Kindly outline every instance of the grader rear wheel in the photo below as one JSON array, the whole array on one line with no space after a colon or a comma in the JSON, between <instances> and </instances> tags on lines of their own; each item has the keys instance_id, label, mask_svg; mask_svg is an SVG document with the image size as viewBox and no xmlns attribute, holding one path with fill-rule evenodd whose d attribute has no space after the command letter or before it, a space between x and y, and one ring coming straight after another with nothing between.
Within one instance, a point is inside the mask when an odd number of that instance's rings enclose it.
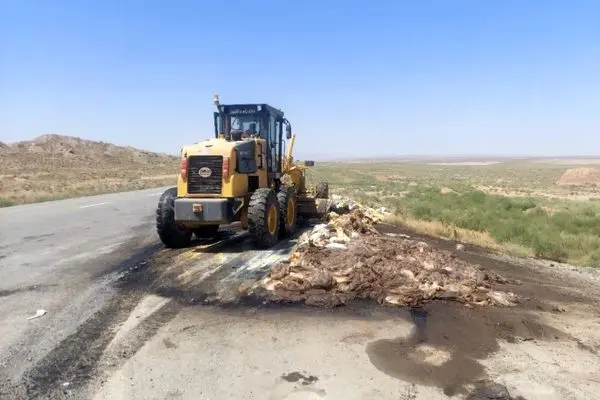
<instances>
[{"instance_id":1,"label":"grader rear wheel","mask_svg":"<svg viewBox=\"0 0 600 400\"><path fill-rule=\"evenodd\" d=\"M279 206L277 197L272 189L268 188L259 188L251 196L248 208L248 230L253 239L254 243L259 247L264 248L270 247L276 243L278 239L280 213L279 212Z\"/></svg>"},{"instance_id":2,"label":"grader rear wheel","mask_svg":"<svg viewBox=\"0 0 600 400\"><path fill-rule=\"evenodd\" d=\"M297 202L295 190L293 187L284 187L279 192L277 196L280 210L280 237L283 238L289 237L295 233L297 224Z\"/></svg>"}]
</instances>

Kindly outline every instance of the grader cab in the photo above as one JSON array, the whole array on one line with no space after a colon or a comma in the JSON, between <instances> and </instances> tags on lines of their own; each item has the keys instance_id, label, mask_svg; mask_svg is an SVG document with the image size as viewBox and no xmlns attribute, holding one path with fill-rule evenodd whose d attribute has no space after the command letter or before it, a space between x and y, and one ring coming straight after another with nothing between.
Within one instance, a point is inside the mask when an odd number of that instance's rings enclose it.
<instances>
[{"instance_id":1,"label":"grader cab","mask_svg":"<svg viewBox=\"0 0 600 400\"><path fill-rule=\"evenodd\" d=\"M323 216L329 204L329 191L327 182L320 182L313 191L308 190L306 184L306 167L314 165L312 161L299 164L293 162L292 152L295 139L290 123L282 111L267 104L221 104L216 94L214 100L217 110L214 114L214 138L197 143L184 146L181 151L181 166L176 186L165 191L159 199L156 220L157 232L162 242L168 247L175 248L188 246L193 235L202 238L216 236L220 226L239 221L243 229L248 230L256 245L263 248L272 246L280 239L293 235L297 228L298 217L310 218ZM289 149L284 155L284 129Z\"/></svg>"}]
</instances>

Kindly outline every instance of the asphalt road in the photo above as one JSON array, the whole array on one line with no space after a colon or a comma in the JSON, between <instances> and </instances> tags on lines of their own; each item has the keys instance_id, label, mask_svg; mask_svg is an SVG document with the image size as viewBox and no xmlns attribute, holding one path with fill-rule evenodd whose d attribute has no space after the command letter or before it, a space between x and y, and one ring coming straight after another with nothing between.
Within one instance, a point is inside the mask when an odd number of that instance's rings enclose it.
<instances>
[{"instance_id":1,"label":"asphalt road","mask_svg":"<svg viewBox=\"0 0 600 400\"><path fill-rule=\"evenodd\" d=\"M0 372L4 377L15 379L52 349L56 344L75 331L76 327L99 310L114 293L111 283L119 273L119 264L140 252L155 250L159 244L154 228L154 212L159 196L166 188L111 194L4 208L0 209L0 296L2 303L0 315ZM46 314L38 318L28 319L39 310L45 310Z\"/></svg>"}]
</instances>

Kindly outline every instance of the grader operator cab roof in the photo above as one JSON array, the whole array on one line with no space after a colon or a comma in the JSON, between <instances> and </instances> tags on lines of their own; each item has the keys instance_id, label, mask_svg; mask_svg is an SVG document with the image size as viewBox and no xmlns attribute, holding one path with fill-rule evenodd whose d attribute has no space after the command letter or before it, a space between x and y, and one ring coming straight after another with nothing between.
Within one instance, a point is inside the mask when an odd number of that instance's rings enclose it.
<instances>
[{"instance_id":1,"label":"grader operator cab roof","mask_svg":"<svg viewBox=\"0 0 600 400\"><path fill-rule=\"evenodd\" d=\"M275 141L280 142L280 139L275 139L285 132L285 137L290 140L292 136L291 129L291 125L284 115L283 111L265 103L225 104L220 104L217 99L215 103L218 111L214 113L215 131L215 138L222 134L229 139L233 134L238 135L242 132L259 135L268 141ZM282 128L285 124L285 130Z\"/></svg>"},{"instance_id":2,"label":"grader operator cab roof","mask_svg":"<svg viewBox=\"0 0 600 400\"><path fill-rule=\"evenodd\" d=\"M218 108L221 113L231 115L244 115L249 114L262 113L266 112L273 115L277 118L283 118L284 112L276 108L264 103L258 104L254 104L248 103L246 104L219 104Z\"/></svg>"}]
</instances>

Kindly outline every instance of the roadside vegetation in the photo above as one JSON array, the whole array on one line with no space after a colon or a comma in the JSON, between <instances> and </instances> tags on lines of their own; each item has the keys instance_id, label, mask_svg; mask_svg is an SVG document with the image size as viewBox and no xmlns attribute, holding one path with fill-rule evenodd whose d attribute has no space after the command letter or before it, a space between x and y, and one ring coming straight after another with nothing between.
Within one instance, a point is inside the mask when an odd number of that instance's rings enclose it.
<instances>
[{"instance_id":1,"label":"roadside vegetation","mask_svg":"<svg viewBox=\"0 0 600 400\"><path fill-rule=\"evenodd\" d=\"M557 183L568 168L563 165L518 162L484 165L430 165L422 163L389 163L340 164L334 163L323 164L313 170L311 181L329 180L332 192L347 196L367 205L378 208L383 207L389 212L388 221L404 225L423 233L456 239L514 255L529 256L587 266L600 267L600 193L596 185L562 185Z\"/></svg>"}]
</instances>

